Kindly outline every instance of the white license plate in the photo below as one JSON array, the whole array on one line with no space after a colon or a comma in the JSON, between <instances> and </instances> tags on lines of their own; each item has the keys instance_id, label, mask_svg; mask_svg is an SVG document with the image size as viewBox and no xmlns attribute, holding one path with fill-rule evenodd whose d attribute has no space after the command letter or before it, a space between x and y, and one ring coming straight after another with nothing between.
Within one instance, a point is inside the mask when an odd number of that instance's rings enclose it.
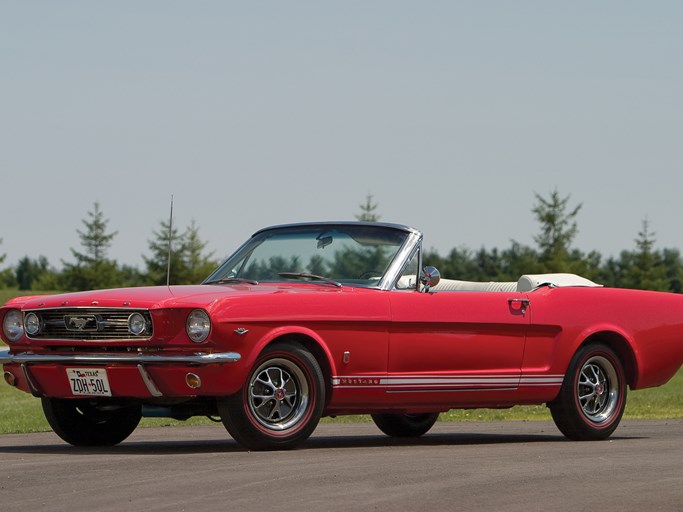
<instances>
[{"instance_id":1,"label":"white license plate","mask_svg":"<svg viewBox=\"0 0 683 512\"><path fill-rule=\"evenodd\" d=\"M106 369L102 368L67 368L66 370L72 393L78 396L112 396Z\"/></svg>"}]
</instances>

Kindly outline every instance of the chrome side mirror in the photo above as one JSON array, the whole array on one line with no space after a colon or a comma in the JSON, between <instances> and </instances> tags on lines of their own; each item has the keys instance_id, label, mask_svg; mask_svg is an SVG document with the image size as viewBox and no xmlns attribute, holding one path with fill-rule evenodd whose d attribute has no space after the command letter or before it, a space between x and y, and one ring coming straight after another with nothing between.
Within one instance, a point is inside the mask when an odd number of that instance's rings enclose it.
<instances>
[{"instance_id":1,"label":"chrome side mirror","mask_svg":"<svg viewBox=\"0 0 683 512\"><path fill-rule=\"evenodd\" d=\"M421 281L424 286L424 292L429 292L431 288L436 286L440 281L441 277L438 269L432 266L426 266L423 271L423 276L421 277Z\"/></svg>"}]
</instances>

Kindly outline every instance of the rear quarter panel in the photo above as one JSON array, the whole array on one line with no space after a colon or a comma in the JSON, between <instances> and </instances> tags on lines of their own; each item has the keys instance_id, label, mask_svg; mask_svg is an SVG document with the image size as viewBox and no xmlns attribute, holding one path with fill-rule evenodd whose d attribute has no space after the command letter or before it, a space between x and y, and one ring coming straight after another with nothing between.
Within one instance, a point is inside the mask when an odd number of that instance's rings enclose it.
<instances>
[{"instance_id":1,"label":"rear quarter panel","mask_svg":"<svg viewBox=\"0 0 683 512\"><path fill-rule=\"evenodd\" d=\"M630 369L628 360L623 361L629 374L629 383L632 389L651 387L666 383L683 364L683 296L667 293L605 288L577 288L542 288L529 294L531 304L530 308L531 320L523 366L524 371L544 371L561 374L565 373L573 355L580 346L588 340L600 339L612 345L626 359L627 349L632 354L634 365Z\"/></svg>"}]
</instances>

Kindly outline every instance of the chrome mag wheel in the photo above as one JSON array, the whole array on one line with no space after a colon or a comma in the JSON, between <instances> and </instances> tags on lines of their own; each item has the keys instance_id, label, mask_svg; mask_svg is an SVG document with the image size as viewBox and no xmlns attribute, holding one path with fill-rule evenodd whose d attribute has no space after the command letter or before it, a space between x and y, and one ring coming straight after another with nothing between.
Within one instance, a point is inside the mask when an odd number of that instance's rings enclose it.
<instances>
[{"instance_id":1,"label":"chrome mag wheel","mask_svg":"<svg viewBox=\"0 0 683 512\"><path fill-rule=\"evenodd\" d=\"M601 356L596 356L589 359L581 369L577 385L577 396L583 414L591 421L595 423L602 423L611 418L617 406L619 399L619 381L616 370L609 360Z\"/></svg>"},{"instance_id":2,"label":"chrome mag wheel","mask_svg":"<svg viewBox=\"0 0 683 512\"><path fill-rule=\"evenodd\" d=\"M252 450L281 449L295 448L305 441L317 426L325 405L325 380L319 363L310 351L302 345L293 341L281 341L273 344L265 349L255 363L240 391L217 401L218 411L226 428L232 437L244 447Z\"/></svg>"},{"instance_id":3,"label":"chrome mag wheel","mask_svg":"<svg viewBox=\"0 0 683 512\"><path fill-rule=\"evenodd\" d=\"M255 419L263 426L269 429L280 431L285 430L298 423L306 412L309 401L309 389L307 381L300 367L286 359L276 358L267 361L253 372L248 393L248 405Z\"/></svg>"},{"instance_id":4,"label":"chrome mag wheel","mask_svg":"<svg viewBox=\"0 0 683 512\"><path fill-rule=\"evenodd\" d=\"M579 348L573 358L566 372L564 382L557 397L548 404L554 421L561 432L569 439L585 441L605 439L611 435L619 424L625 408L627 393L626 378L623 366L618 356L612 348L602 343L591 343Z\"/></svg>"}]
</instances>

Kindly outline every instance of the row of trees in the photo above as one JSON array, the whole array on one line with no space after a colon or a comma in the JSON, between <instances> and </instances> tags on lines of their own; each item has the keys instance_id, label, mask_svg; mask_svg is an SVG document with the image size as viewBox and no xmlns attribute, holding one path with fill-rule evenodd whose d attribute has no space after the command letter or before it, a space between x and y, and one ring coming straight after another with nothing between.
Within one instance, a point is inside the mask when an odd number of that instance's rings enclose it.
<instances>
[{"instance_id":1,"label":"row of trees","mask_svg":"<svg viewBox=\"0 0 683 512\"><path fill-rule=\"evenodd\" d=\"M200 282L214 269L218 262L205 250L207 243L201 240L198 227L194 221L182 232L168 222L162 221L149 242L149 252L143 259L145 267L143 271L134 266L122 265L108 257L108 252L118 232L108 230L108 223L97 201L83 222L83 230L77 229L82 250L71 249L73 262L62 262L63 270L54 269L43 255L33 259L28 256L23 257L14 268L5 270L0 276L4 287L25 290L63 290L74 291L129 286L156 285L166 284L169 252L169 238L171 241L171 284L194 284Z\"/></svg>"},{"instance_id":2,"label":"row of trees","mask_svg":"<svg viewBox=\"0 0 683 512\"><path fill-rule=\"evenodd\" d=\"M541 230L533 239L537 247L530 247L513 240L510 247L504 250L481 248L475 251L465 247L453 248L445 257L433 250L425 254L425 262L438 268L442 275L463 280L480 281L515 281L523 274L565 272L578 274L606 286L683 293L683 261L678 249L657 250L655 237L647 220L643 220L642 227L635 241L635 249L622 251L619 256L605 259L596 251L585 253L572 246L578 231L577 217L583 205L570 206L570 196L562 197L556 189L546 198L536 193L536 202L532 210ZM368 196L365 203L360 205L361 213L355 218L366 221L377 221L381 218L376 213L377 205L373 203L372 196Z\"/></svg>"},{"instance_id":3,"label":"row of trees","mask_svg":"<svg viewBox=\"0 0 683 512\"><path fill-rule=\"evenodd\" d=\"M570 196L563 197L555 190L547 199L536 193L536 202L532 211L540 226L540 233L533 237L537 247L529 247L514 241L508 249L503 250L482 248L476 251L465 248L454 248L445 258L434 252L427 255L425 260L441 270L442 275L455 276L467 276L461 279L480 281L515 281L523 274L558 272L575 273L607 286L683 293L683 262L677 249L656 250L655 238L648 221L644 219L633 250L623 250L618 257L603 258L597 251L585 253L573 247L573 242L578 232L576 218L582 205L569 207Z\"/></svg>"},{"instance_id":4,"label":"row of trees","mask_svg":"<svg viewBox=\"0 0 683 512\"><path fill-rule=\"evenodd\" d=\"M677 249L656 249L655 238L648 221L644 220L633 250L623 250L619 256L605 259L595 251L585 253L572 246L579 229L576 219L582 205L570 206L570 196L562 197L557 190L546 197L535 194L536 202L532 210L540 229L534 240L536 247L527 246L513 240L510 247L502 250L481 248L477 250L462 247L452 249L445 257L432 249L425 256L425 262L438 268L444 276L465 280L482 281L515 281L524 273L568 272L578 274L608 286L676 292L683 293L683 262ZM63 262L62 270L54 269L43 255L35 259L25 256L13 267L0 271L0 286L25 290L79 290L115 287L165 284L167 275L169 236L172 241L171 262L171 284L198 284L218 263L206 249L207 243L201 240L198 228L194 221L182 232L162 221L149 242L149 252L143 257L144 269L119 264L107 256L117 232L108 231L108 222L96 201L83 222L83 230L77 230L82 250L72 250L73 262ZM377 205L369 194L356 219L367 221L378 221ZM0 265L6 257L0 254Z\"/></svg>"}]
</instances>

